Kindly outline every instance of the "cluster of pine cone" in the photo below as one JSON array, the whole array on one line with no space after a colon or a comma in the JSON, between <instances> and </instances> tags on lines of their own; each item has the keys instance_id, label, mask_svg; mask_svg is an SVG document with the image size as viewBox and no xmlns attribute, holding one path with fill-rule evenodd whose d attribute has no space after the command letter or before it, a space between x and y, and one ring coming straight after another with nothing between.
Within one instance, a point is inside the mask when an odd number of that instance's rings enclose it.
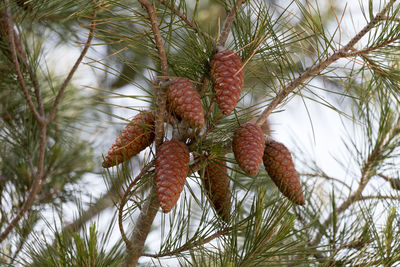
<instances>
[{"instance_id":1,"label":"cluster of pine cone","mask_svg":"<svg viewBox=\"0 0 400 267\"><path fill-rule=\"evenodd\" d=\"M293 202L300 205L305 204L299 178L294 166L290 153L284 145L265 136L261 127L254 123L248 122L238 127L234 134L232 142L232 149L236 160L240 168L249 176L256 176L263 161L266 170L280 191ZM174 207L178 200L189 172L190 153L186 144L177 140L171 140L163 142L158 150L155 161L155 178L158 195L162 211L167 213ZM243 64L240 57L234 52L227 50L221 50L214 55L210 64L211 76L213 82L215 99L220 109L224 115L229 115L233 110L239 101L244 79ZM131 158L147 147L151 145L154 140L155 115L150 111L141 111L125 128L109 150L102 164L104 168L114 166ZM204 112L199 94L192 82L186 78L175 78L169 82L167 93L169 106L175 114L187 122L192 128L202 129L205 124ZM231 205L231 196L226 161L220 159L218 160L208 161L204 169L198 172L202 178L205 190L218 215L225 221L229 221Z\"/></svg>"}]
</instances>

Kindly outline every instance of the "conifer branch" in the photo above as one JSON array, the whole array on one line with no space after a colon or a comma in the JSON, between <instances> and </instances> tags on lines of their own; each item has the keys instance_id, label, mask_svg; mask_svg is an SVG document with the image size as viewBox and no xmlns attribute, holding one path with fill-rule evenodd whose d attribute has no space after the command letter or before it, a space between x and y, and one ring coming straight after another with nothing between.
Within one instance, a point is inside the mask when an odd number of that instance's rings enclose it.
<instances>
[{"instance_id":1,"label":"conifer branch","mask_svg":"<svg viewBox=\"0 0 400 267\"><path fill-rule=\"evenodd\" d=\"M18 81L23 91L26 100L30 109L38 123L42 125L46 122L43 116L41 116L34 105L28 89L22 74L20 63L19 64L16 48L16 36L14 36L15 32L14 30L11 9L9 5L9 0L5 0L6 8L6 23L8 31L8 40L11 52L12 59L15 69L17 76Z\"/></svg>"},{"instance_id":2,"label":"conifer branch","mask_svg":"<svg viewBox=\"0 0 400 267\"><path fill-rule=\"evenodd\" d=\"M356 202L361 200L362 194L370 179L376 173L377 163L383 152L383 148L386 146L390 139L396 135L396 131L400 128L400 117L395 126L391 129L383 136L378 139L376 144L374 148L370 153L361 171L361 176L359 184L357 190L352 194L338 207L336 211L336 215L339 215L348 209L352 205ZM332 222L332 216L335 216L333 211L322 224L322 225L313 241L312 240L311 245L315 246L319 244L325 231L330 225Z\"/></svg>"},{"instance_id":3,"label":"conifer branch","mask_svg":"<svg viewBox=\"0 0 400 267\"><path fill-rule=\"evenodd\" d=\"M234 19L235 21L237 11L241 6L244 1L245 0L237 0L237 2L232 6L228 15L224 22L223 27L223 28L217 42L217 46L224 46L228 38Z\"/></svg>"},{"instance_id":4,"label":"conifer branch","mask_svg":"<svg viewBox=\"0 0 400 267\"><path fill-rule=\"evenodd\" d=\"M46 125L40 125L40 140L38 156L39 158L37 166L37 170L33 182L32 187L26 200L19 211L15 218L11 221L5 229L0 235L0 243L4 241L10 233L17 225L21 218L23 217L27 210L29 210L33 204L36 196L40 191L43 184L42 177L44 162L45 150L47 138L47 132L46 134L47 129Z\"/></svg>"},{"instance_id":5,"label":"conifer branch","mask_svg":"<svg viewBox=\"0 0 400 267\"><path fill-rule=\"evenodd\" d=\"M159 201L155 185L153 185L150 193L147 200L144 205L137 220L136 224L131 237L127 245L128 250L127 251L126 262L125 260L126 266L132 267L137 265L138 260L143 254L143 250L146 239L149 232L154 219L157 213L159 206ZM195 161L190 167L190 175L196 172L201 168L202 164L199 160L195 160ZM134 184L135 180L131 183ZM121 213L118 215L121 216Z\"/></svg>"},{"instance_id":6,"label":"conifer branch","mask_svg":"<svg viewBox=\"0 0 400 267\"><path fill-rule=\"evenodd\" d=\"M221 236L229 233L233 228L231 227L227 227L203 239L190 244L186 244L172 251L167 252L163 253L155 254L146 253L142 253L142 256L150 257L155 258L165 257L169 256L173 256L188 250L190 250L196 247L204 245Z\"/></svg>"},{"instance_id":7,"label":"conifer branch","mask_svg":"<svg viewBox=\"0 0 400 267\"><path fill-rule=\"evenodd\" d=\"M215 45L215 40L207 33L198 28L197 25L190 20L181 12L177 9L174 8L171 4L164 0L160 0L160 3L167 7L191 28L197 33L202 35L212 43Z\"/></svg>"},{"instance_id":8,"label":"conifer branch","mask_svg":"<svg viewBox=\"0 0 400 267\"><path fill-rule=\"evenodd\" d=\"M12 230L16 227L20 220L31 207L33 204L36 196L40 191L44 183L44 178L43 174L44 162L47 138L47 125L51 121L53 109L46 118L42 117L34 106L28 91L20 69L20 66L17 57L15 45L14 33L11 14L11 10L9 6L9 0L5 0L7 8L7 22L9 33L9 41L11 45L11 49L14 63L19 81L32 112L34 115L40 126L38 160L36 173L32 185L31 189L26 200L16 216L8 225L0 235L0 243L5 240ZM67 83L61 87L59 94L56 98L53 108L54 108L54 113L60 100L62 93L72 76L78 66L75 65L71 71ZM90 41L93 38L92 33L89 37ZM94 26L94 22L95 10L92 22ZM36 90L36 94L40 94L40 92ZM78 64L79 65L82 59L81 59ZM86 49L87 52L88 47ZM84 53L82 57L83 59Z\"/></svg>"},{"instance_id":9,"label":"conifer branch","mask_svg":"<svg viewBox=\"0 0 400 267\"><path fill-rule=\"evenodd\" d=\"M374 51L387 46L399 40L400 40L400 36L398 35L385 41L377 45L360 50L352 52L347 53L346 56L347 57L352 57L360 55L363 55Z\"/></svg>"},{"instance_id":10,"label":"conifer branch","mask_svg":"<svg viewBox=\"0 0 400 267\"><path fill-rule=\"evenodd\" d=\"M159 208L159 200L156 191L155 184L153 184L152 189L144 206L138 218L130 240L131 246L128 245L127 250L127 255L125 261L125 266L136 266L138 260L141 255L147 236L150 231L151 226ZM148 13L160 61L162 75L165 77L169 76L167 57L164 47L155 10L151 3L146 0L138 0L144 6ZM155 134L156 152L158 152L158 147L162 144L164 136L164 116L166 109L166 98L167 98L164 86L162 84L157 93L157 109L155 123Z\"/></svg>"},{"instance_id":11,"label":"conifer branch","mask_svg":"<svg viewBox=\"0 0 400 267\"><path fill-rule=\"evenodd\" d=\"M50 123L56 112L64 92L70 81L81 63L87 52L89 48L94 37L95 26L95 22L97 9L97 0L93 0L94 5L94 9L92 14L91 23L89 27L90 28L88 36L88 38L80 55L71 69L69 73L64 81L61 86L57 94L55 99L51 110L48 115L46 119L46 123Z\"/></svg>"},{"instance_id":12,"label":"conifer branch","mask_svg":"<svg viewBox=\"0 0 400 267\"><path fill-rule=\"evenodd\" d=\"M319 63L298 76L297 78L292 81L279 91L275 97L270 103L264 110L258 119L256 124L260 126L266 121L268 117L277 106L291 93L298 87L302 85L314 75L318 74L331 64L339 59L347 56L349 54L347 52L353 49L354 45L378 23L388 10L392 6L396 0L390 0L387 4L369 23L348 42L345 46L337 50L330 56L325 60Z\"/></svg>"},{"instance_id":13,"label":"conifer branch","mask_svg":"<svg viewBox=\"0 0 400 267\"><path fill-rule=\"evenodd\" d=\"M153 7L151 3L146 0L138 0L146 9L149 16L156 45L160 61L162 75L165 77L169 77L168 63L166 54L161 35L159 28L157 16ZM156 113L155 127L156 143L156 150L162 144L164 135L164 115L166 108L166 94L162 85L158 91L157 98L157 106L158 110Z\"/></svg>"}]
</instances>

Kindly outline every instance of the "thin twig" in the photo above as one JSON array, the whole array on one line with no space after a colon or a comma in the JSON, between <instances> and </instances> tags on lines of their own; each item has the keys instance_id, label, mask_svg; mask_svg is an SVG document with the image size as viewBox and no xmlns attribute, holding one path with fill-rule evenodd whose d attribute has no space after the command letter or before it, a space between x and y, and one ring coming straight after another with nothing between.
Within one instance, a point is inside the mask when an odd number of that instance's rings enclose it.
<instances>
[{"instance_id":1,"label":"thin twig","mask_svg":"<svg viewBox=\"0 0 400 267\"><path fill-rule=\"evenodd\" d=\"M336 178L328 176L328 175L321 173L299 173L300 176L305 176L315 178L322 178L328 180L334 181L339 183L346 187L347 189L351 190L351 187L344 182Z\"/></svg>"},{"instance_id":2,"label":"thin twig","mask_svg":"<svg viewBox=\"0 0 400 267\"><path fill-rule=\"evenodd\" d=\"M395 196L379 195L370 195L368 196L364 196L358 197L360 198L356 201L361 201L373 199L378 199L395 200L400 200L400 196Z\"/></svg>"},{"instance_id":3,"label":"thin twig","mask_svg":"<svg viewBox=\"0 0 400 267\"><path fill-rule=\"evenodd\" d=\"M202 245L206 244L219 237L228 233L232 230L232 227L228 227L217 232L204 239L196 241L196 242L190 244L186 244L172 251L161 253L155 254L143 253L142 256L157 258L169 256L173 256L175 255Z\"/></svg>"},{"instance_id":4,"label":"thin twig","mask_svg":"<svg viewBox=\"0 0 400 267\"><path fill-rule=\"evenodd\" d=\"M96 11L96 7L97 5L96 0L93 0L93 1L95 5L94 10L92 16L88 38L80 55L64 81L61 86L55 99L53 106L46 119L46 123L49 123L51 121L55 114L64 92L69 83L79 66L86 54L89 48L94 37L95 25Z\"/></svg>"},{"instance_id":5,"label":"thin twig","mask_svg":"<svg viewBox=\"0 0 400 267\"><path fill-rule=\"evenodd\" d=\"M279 91L275 97L270 103L264 110L261 115L256 122L258 125L262 125L266 121L268 117L277 106L291 93L299 86L309 79L314 75L318 74L327 67L331 64L339 59L347 56L347 52L351 50L357 42L377 24L381 19L387 11L394 3L397 0L391 0L360 32L355 36L343 47L337 50L330 56L325 60L301 74L296 78Z\"/></svg>"},{"instance_id":6,"label":"thin twig","mask_svg":"<svg viewBox=\"0 0 400 267\"><path fill-rule=\"evenodd\" d=\"M234 19L235 21L237 10L239 9L243 2L243 0L238 0L231 8L229 13L227 17L224 22L223 28L217 42L217 46L224 46L228 38Z\"/></svg>"},{"instance_id":7,"label":"thin twig","mask_svg":"<svg viewBox=\"0 0 400 267\"><path fill-rule=\"evenodd\" d=\"M362 196L362 194L370 179L374 174L376 166L375 161L381 155L382 149L386 144L384 141L379 141L369 155L361 171L361 176L360 180L359 185L356 191L352 194L337 208L336 213L338 215L342 213L348 209L352 205L356 202L359 201ZM324 232L330 225L332 221L333 212L329 214L329 215L323 223L316 236L311 243L315 247L321 240ZM389 135L391 135L394 133L390 130ZM383 138L379 140L384 140Z\"/></svg>"},{"instance_id":8,"label":"thin twig","mask_svg":"<svg viewBox=\"0 0 400 267\"><path fill-rule=\"evenodd\" d=\"M119 227L121 234L122 237L127 246L128 250L132 250L133 246L129 239L127 237L124 230L123 225L123 209L127 201L128 197L128 195L132 193L132 189L136 184L139 179L154 165L154 160L153 160L143 168L137 176L129 185L125 190L120 202L119 206L118 215L118 219Z\"/></svg>"},{"instance_id":9,"label":"thin twig","mask_svg":"<svg viewBox=\"0 0 400 267\"><path fill-rule=\"evenodd\" d=\"M375 46L366 48L361 50L353 51L355 52L350 52L346 54L346 57L352 57L360 55L363 55L373 51L391 44L392 43L398 41L400 38L400 36L398 35L394 37L379 44Z\"/></svg>"},{"instance_id":10,"label":"thin twig","mask_svg":"<svg viewBox=\"0 0 400 267\"><path fill-rule=\"evenodd\" d=\"M197 33L201 34L202 35L215 45L215 40L207 33L198 28L196 24L195 24L190 20L183 14L177 9L176 9L169 3L164 0L160 0L160 3L167 7L168 8L181 19L190 27Z\"/></svg>"},{"instance_id":11,"label":"thin twig","mask_svg":"<svg viewBox=\"0 0 400 267\"><path fill-rule=\"evenodd\" d=\"M382 20L387 20L394 21L400 23L400 18L392 17L383 16L379 19Z\"/></svg>"}]
</instances>

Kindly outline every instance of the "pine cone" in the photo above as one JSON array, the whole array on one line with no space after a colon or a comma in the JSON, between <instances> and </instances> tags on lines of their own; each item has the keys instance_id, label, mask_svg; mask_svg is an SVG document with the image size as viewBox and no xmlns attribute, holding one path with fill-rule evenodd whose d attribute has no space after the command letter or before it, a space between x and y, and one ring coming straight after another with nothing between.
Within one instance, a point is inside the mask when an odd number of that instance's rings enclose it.
<instances>
[{"instance_id":1,"label":"pine cone","mask_svg":"<svg viewBox=\"0 0 400 267\"><path fill-rule=\"evenodd\" d=\"M132 119L131 123L126 126L109 150L102 164L103 167L106 168L117 165L129 159L134 156L147 147L151 145L154 140L155 136L154 131L154 123L155 119L154 114L149 111L142 111Z\"/></svg>"},{"instance_id":2,"label":"pine cone","mask_svg":"<svg viewBox=\"0 0 400 267\"><path fill-rule=\"evenodd\" d=\"M168 99L171 106L175 113L180 117L187 121L191 127L196 128L201 128L205 125L204 113L200 97L196 89L193 84L189 79L185 78L177 78L172 80L168 88Z\"/></svg>"},{"instance_id":3,"label":"pine cone","mask_svg":"<svg viewBox=\"0 0 400 267\"><path fill-rule=\"evenodd\" d=\"M214 162L210 162L204 169L204 178L203 183L209 198L212 202L213 206L217 212L217 213L225 222L229 221L231 205L231 192L229 184L230 184L230 179L228 178L226 162L221 160L215 160ZM199 171L200 176L201 175L202 171Z\"/></svg>"},{"instance_id":4,"label":"pine cone","mask_svg":"<svg viewBox=\"0 0 400 267\"><path fill-rule=\"evenodd\" d=\"M223 50L215 54L210 64L212 80L214 84L214 89L217 103L219 107L224 115L229 115L233 110L239 101L244 79L243 64L240 57L232 51L227 50Z\"/></svg>"},{"instance_id":5,"label":"pine cone","mask_svg":"<svg viewBox=\"0 0 400 267\"><path fill-rule=\"evenodd\" d=\"M240 168L250 176L255 176L258 172L262 161L265 144L263 133L261 129L258 125L251 123L247 123L242 125L235 131L232 143L232 147L234 154L236 160Z\"/></svg>"},{"instance_id":6,"label":"pine cone","mask_svg":"<svg viewBox=\"0 0 400 267\"><path fill-rule=\"evenodd\" d=\"M168 213L176 204L183 189L189 170L189 150L185 144L176 140L171 140L163 143L159 148L156 158L156 167L155 174L156 186L161 208L164 213Z\"/></svg>"},{"instance_id":7,"label":"pine cone","mask_svg":"<svg viewBox=\"0 0 400 267\"><path fill-rule=\"evenodd\" d=\"M305 203L299 177L292 160L291 154L287 148L283 144L276 141L270 141L266 146L264 153L263 160L265 168L271 178L281 192L290 200L296 204L301 205L305 205Z\"/></svg>"}]
</instances>

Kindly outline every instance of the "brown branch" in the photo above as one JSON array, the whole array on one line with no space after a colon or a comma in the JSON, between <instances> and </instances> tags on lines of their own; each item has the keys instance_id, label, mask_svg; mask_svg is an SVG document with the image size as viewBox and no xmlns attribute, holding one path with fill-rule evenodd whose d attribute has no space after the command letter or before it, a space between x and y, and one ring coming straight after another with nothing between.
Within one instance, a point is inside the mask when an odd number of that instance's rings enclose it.
<instances>
[{"instance_id":1,"label":"brown branch","mask_svg":"<svg viewBox=\"0 0 400 267\"><path fill-rule=\"evenodd\" d=\"M393 21L400 23L400 18L392 17L394 18L391 17L383 16L379 19L382 20L386 20L384 21L388 20Z\"/></svg>"},{"instance_id":2,"label":"brown branch","mask_svg":"<svg viewBox=\"0 0 400 267\"><path fill-rule=\"evenodd\" d=\"M142 253L147 236L150 231L151 226L159 208L159 201L155 186L153 185L147 201L146 201L136 222L136 225L134 229L131 237L127 245L128 249L126 258L125 265L131 267L136 266L138 260ZM190 166L190 174L197 172L202 166L202 162L196 161Z\"/></svg>"},{"instance_id":3,"label":"brown branch","mask_svg":"<svg viewBox=\"0 0 400 267\"><path fill-rule=\"evenodd\" d=\"M373 51L391 44L392 43L398 41L400 38L400 36L396 36L379 44L375 46L366 48L361 50L359 50L352 52L346 53L346 57L352 57L360 55L363 55Z\"/></svg>"},{"instance_id":4,"label":"brown branch","mask_svg":"<svg viewBox=\"0 0 400 267\"><path fill-rule=\"evenodd\" d=\"M219 237L228 233L232 230L232 227L228 227L217 232L204 239L196 241L196 242L188 244L188 243L172 251L161 253L155 254L143 253L142 256L157 258L169 256L173 256L177 254L194 248L206 244Z\"/></svg>"},{"instance_id":5,"label":"brown branch","mask_svg":"<svg viewBox=\"0 0 400 267\"><path fill-rule=\"evenodd\" d=\"M196 24L195 24L190 20L183 14L178 10L174 8L171 4L164 0L160 0L160 3L167 7L168 8L181 19L190 27L197 33L201 34L202 35L211 42L215 45L215 40L207 33L198 28Z\"/></svg>"},{"instance_id":6,"label":"brown branch","mask_svg":"<svg viewBox=\"0 0 400 267\"><path fill-rule=\"evenodd\" d=\"M224 22L223 28L217 42L217 46L224 46L227 40L234 20L235 20L237 11L240 7L244 1L242 0L238 0L231 8L229 13L227 17Z\"/></svg>"},{"instance_id":7,"label":"brown branch","mask_svg":"<svg viewBox=\"0 0 400 267\"><path fill-rule=\"evenodd\" d=\"M23 77L20 65L17 54L16 47L16 36L14 36L15 32L13 26L13 22L12 18L11 9L9 6L9 0L5 0L6 7L6 21L8 32L8 40L11 52L12 60L15 67L16 72L18 81L23 91L24 95L29 107L35 118L41 126L45 123L45 119L39 113L34 105L28 90L27 86Z\"/></svg>"},{"instance_id":8,"label":"brown branch","mask_svg":"<svg viewBox=\"0 0 400 267\"><path fill-rule=\"evenodd\" d=\"M155 186L153 185L150 193L147 200L144 205L138 218L129 243L132 243L132 247L128 248L125 262L125 266L131 267L136 266L138 260L142 253L143 249L147 236L150 231L153 221L156 215L159 208L159 201Z\"/></svg>"},{"instance_id":9,"label":"brown branch","mask_svg":"<svg viewBox=\"0 0 400 267\"><path fill-rule=\"evenodd\" d=\"M150 18L153 33L157 48L160 61L161 69L163 77L167 78L169 75L167 58L161 35L159 28L158 23L157 17L154 9L150 2L146 0L139 0L140 3L145 7ZM156 145L156 150L163 141L164 133L164 115L166 108L166 94L162 85L158 91L157 98L157 107L158 111L156 112L155 129L156 141L155 139Z\"/></svg>"},{"instance_id":10,"label":"brown branch","mask_svg":"<svg viewBox=\"0 0 400 267\"><path fill-rule=\"evenodd\" d=\"M125 266L136 266L138 260L141 255L147 236L150 231L151 226L159 208L159 200L156 191L155 185L153 183L152 189L147 200L144 205L138 218L130 240L127 244L127 253L125 261ZM162 39L155 10L150 2L146 0L138 0L145 8L149 16L160 62L162 75L165 77L169 77L168 65L167 58ZM164 135L164 116L166 109L166 99L167 97L163 83L157 93L157 109L155 123L155 133L156 153L163 141ZM128 245L131 242L132 246Z\"/></svg>"},{"instance_id":11,"label":"brown branch","mask_svg":"<svg viewBox=\"0 0 400 267\"><path fill-rule=\"evenodd\" d=\"M356 201L361 201L373 199L378 199L395 200L400 200L400 196L395 196L379 195L370 195L368 196L362 196Z\"/></svg>"},{"instance_id":12,"label":"brown branch","mask_svg":"<svg viewBox=\"0 0 400 267\"><path fill-rule=\"evenodd\" d=\"M89 27L90 28L88 38L80 55L64 81L61 86L55 99L53 106L46 119L46 123L49 123L51 121L55 114L64 92L69 83L86 54L89 48L94 37L95 26L96 10L97 5L96 0L93 0L94 4L94 9L92 14L91 23Z\"/></svg>"},{"instance_id":13,"label":"brown branch","mask_svg":"<svg viewBox=\"0 0 400 267\"><path fill-rule=\"evenodd\" d=\"M291 93L299 86L309 79L314 75L318 74L327 67L334 62L341 58L346 57L348 53L358 41L376 25L381 19L387 11L394 3L397 0L391 0L374 18L343 47L337 50L330 56L325 60L301 74L296 78L279 91L275 97L265 109L261 115L258 119L256 123L260 126L266 121L268 117L277 106Z\"/></svg>"}]
</instances>

